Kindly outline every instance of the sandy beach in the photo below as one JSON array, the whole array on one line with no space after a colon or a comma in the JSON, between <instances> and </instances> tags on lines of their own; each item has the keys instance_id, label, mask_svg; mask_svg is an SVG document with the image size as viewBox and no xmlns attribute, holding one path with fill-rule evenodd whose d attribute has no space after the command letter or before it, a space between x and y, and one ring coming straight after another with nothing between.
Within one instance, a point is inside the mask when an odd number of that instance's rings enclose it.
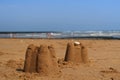
<instances>
[{"instance_id":1,"label":"sandy beach","mask_svg":"<svg viewBox=\"0 0 120 80\"><path fill-rule=\"evenodd\" d=\"M0 39L0 80L119 80L120 78L120 40L105 40L79 39ZM85 45L87 47L88 51L89 63L85 64L75 65L76 66L61 65L59 66L60 70L60 74L56 74L55 76L41 76L37 73L33 73L31 74L27 73L27 74L23 72L24 63L26 50L28 45L31 44L35 44L33 45L39 46L42 44L53 45L55 49L56 53L57 59L60 60L64 59L65 54L68 41L69 42L71 41L78 41Z\"/></svg>"}]
</instances>

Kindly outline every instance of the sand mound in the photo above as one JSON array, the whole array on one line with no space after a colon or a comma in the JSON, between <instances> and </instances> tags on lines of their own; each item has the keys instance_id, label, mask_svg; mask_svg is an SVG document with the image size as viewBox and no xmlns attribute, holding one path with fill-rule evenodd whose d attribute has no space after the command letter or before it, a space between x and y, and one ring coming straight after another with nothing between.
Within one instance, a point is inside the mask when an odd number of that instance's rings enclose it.
<instances>
[{"instance_id":1,"label":"sand mound","mask_svg":"<svg viewBox=\"0 0 120 80\"><path fill-rule=\"evenodd\" d=\"M5 67L15 68L20 70L21 69L22 71L23 67L23 60L22 59L16 60L11 59L7 61L5 65L7 66Z\"/></svg>"},{"instance_id":2,"label":"sand mound","mask_svg":"<svg viewBox=\"0 0 120 80\"><path fill-rule=\"evenodd\" d=\"M71 42L67 44L67 47L64 61L75 63L81 63L82 62L87 63L88 61L88 55L86 47L84 47L81 43L77 42L73 43L74 42Z\"/></svg>"},{"instance_id":3,"label":"sand mound","mask_svg":"<svg viewBox=\"0 0 120 80\"><path fill-rule=\"evenodd\" d=\"M7 60L6 66L14 68L16 68L17 64L16 66L16 61L14 60L9 60L8 62Z\"/></svg>"},{"instance_id":4,"label":"sand mound","mask_svg":"<svg viewBox=\"0 0 120 80\"><path fill-rule=\"evenodd\" d=\"M54 74L58 72L58 65L56 57L56 54L54 49L53 46L42 45L39 47L37 47L32 44L28 46L26 53L25 62L24 71L27 72L37 72L41 75L49 75Z\"/></svg>"},{"instance_id":5,"label":"sand mound","mask_svg":"<svg viewBox=\"0 0 120 80\"><path fill-rule=\"evenodd\" d=\"M0 56L2 56L3 55L8 53L0 52Z\"/></svg>"}]
</instances>

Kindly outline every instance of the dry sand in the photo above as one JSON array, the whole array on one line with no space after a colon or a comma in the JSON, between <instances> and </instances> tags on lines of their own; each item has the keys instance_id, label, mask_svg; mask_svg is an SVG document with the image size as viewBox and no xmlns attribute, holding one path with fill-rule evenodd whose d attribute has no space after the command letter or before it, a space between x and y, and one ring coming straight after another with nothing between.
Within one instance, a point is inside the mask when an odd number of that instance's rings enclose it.
<instances>
[{"instance_id":1,"label":"dry sand","mask_svg":"<svg viewBox=\"0 0 120 80\"><path fill-rule=\"evenodd\" d=\"M52 39L51 40L45 39L0 39L0 80L120 80L120 40L85 40L81 39L77 40L73 39L74 41L79 41L87 48L89 60L90 60L88 64L81 63L80 65L74 65L76 66L70 65L66 65L64 62L63 64L62 61L65 55L67 44L67 43L71 41L72 39L56 39L58 40ZM25 56L26 50L29 44L33 44L37 46L40 46L40 44L52 45L54 46L57 58L61 63L59 63L60 73L53 76L42 76L37 73L31 73L33 74L23 72Z\"/></svg>"}]
</instances>

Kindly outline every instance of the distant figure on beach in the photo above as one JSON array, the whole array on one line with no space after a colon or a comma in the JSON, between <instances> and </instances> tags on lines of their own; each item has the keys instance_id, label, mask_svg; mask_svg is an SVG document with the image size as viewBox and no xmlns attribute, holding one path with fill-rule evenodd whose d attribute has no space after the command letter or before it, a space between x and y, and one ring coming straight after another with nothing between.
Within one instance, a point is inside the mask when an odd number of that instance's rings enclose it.
<instances>
[{"instance_id":1,"label":"distant figure on beach","mask_svg":"<svg viewBox=\"0 0 120 80\"><path fill-rule=\"evenodd\" d=\"M50 39L51 37L51 33L47 33L47 38Z\"/></svg>"}]
</instances>

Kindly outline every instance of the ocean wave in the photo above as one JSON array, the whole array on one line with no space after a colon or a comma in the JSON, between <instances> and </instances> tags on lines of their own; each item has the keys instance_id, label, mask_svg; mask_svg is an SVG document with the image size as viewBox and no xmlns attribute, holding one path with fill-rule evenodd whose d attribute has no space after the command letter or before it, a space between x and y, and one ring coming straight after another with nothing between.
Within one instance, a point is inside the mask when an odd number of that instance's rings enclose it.
<instances>
[{"instance_id":1,"label":"ocean wave","mask_svg":"<svg viewBox=\"0 0 120 80\"><path fill-rule=\"evenodd\" d=\"M113 37L120 38L120 31L69 31L59 32L55 32L49 31L51 32L0 32L0 38L63 38L67 37L65 38L70 37Z\"/></svg>"}]
</instances>

